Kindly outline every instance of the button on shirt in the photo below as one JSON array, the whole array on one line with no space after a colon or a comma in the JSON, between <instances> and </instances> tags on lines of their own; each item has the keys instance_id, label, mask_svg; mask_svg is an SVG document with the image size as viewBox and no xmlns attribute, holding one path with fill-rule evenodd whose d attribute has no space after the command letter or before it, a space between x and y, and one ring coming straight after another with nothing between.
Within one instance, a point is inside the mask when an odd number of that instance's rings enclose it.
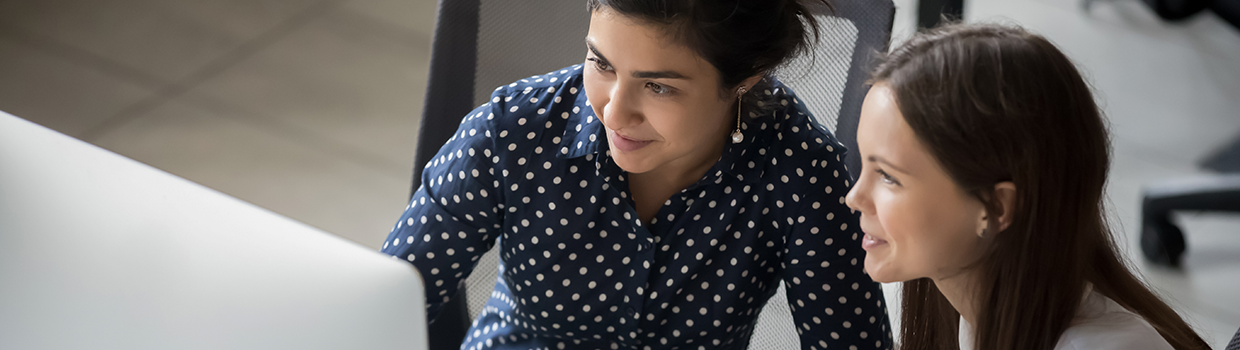
<instances>
[{"instance_id":1,"label":"button on shirt","mask_svg":"<svg viewBox=\"0 0 1240 350\"><path fill-rule=\"evenodd\" d=\"M843 202L851 184L842 162L844 150L829 132L815 125L802 102L778 81L764 93L779 105L773 114L754 117L743 123L744 142L726 144L720 159L698 182L671 196L648 225L638 219L625 174L611 159L604 128L585 97L581 65L530 78L496 89L489 101L465 116L455 134L425 167L421 186L384 244L382 251L414 264L426 281L429 313L433 319L485 251L499 249L501 265L494 292L468 332L463 349L742 349L747 345L760 309L783 282L803 349L891 348L891 337L881 288L863 272L857 218Z\"/></svg>"}]
</instances>

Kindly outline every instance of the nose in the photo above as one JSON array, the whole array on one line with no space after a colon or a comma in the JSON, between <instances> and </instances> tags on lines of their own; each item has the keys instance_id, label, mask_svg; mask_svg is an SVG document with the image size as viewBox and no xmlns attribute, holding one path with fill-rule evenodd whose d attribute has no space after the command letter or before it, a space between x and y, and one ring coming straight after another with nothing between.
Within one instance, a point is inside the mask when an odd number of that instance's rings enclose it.
<instances>
[{"instance_id":1,"label":"nose","mask_svg":"<svg viewBox=\"0 0 1240 350\"><path fill-rule=\"evenodd\" d=\"M851 189L845 197L845 204L853 210L865 214L871 212L872 202L869 193L870 181L863 170Z\"/></svg>"},{"instance_id":2,"label":"nose","mask_svg":"<svg viewBox=\"0 0 1240 350\"><path fill-rule=\"evenodd\" d=\"M620 130L629 127L641 124L644 120L638 101L634 96L632 92L625 88L623 84L617 83L612 86L609 92L609 101L604 110L604 116L602 116L602 120L605 125L613 130Z\"/></svg>"}]
</instances>

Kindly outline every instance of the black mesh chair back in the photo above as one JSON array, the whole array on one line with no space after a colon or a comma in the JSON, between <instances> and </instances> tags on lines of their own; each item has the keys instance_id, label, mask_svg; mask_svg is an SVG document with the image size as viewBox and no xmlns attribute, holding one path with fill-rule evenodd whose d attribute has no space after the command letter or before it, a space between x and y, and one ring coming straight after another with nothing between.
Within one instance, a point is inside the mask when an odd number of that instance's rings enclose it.
<instances>
[{"instance_id":1,"label":"black mesh chair back","mask_svg":"<svg viewBox=\"0 0 1240 350\"><path fill-rule=\"evenodd\" d=\"M429 78L415 159L412 193L419 187L422 167L451 136L467 113L484 102L495 88L522 78L547 72L584 61L585 54L584 39L588 29L589 18L584 1L574 0L503 1L495 0L440 0L433 43Z\"/></svg>"},{"instance_id":2,"label":"black mesh chair back","mask_svg":"<svg viewBox=\"0 0 1240 350\"><path fill-rule=\"evenodd\" d=\"M420 186L422 169L454 132L465 115L486 100L495 88L529 76L540 74L584 61L584 39L588 29L589 17L584 0L501 1L497 0L439 0L428 83L413 169L411 196ZM459 348L472 317L479 312L489 297L498 274L498 254L496 249L480 258L477 269L471 274L452 302L444 307L438 319L430 325L430 347L434 350L454 350Z\"/></svg>"},{"instance_id":3,"label":"black mesh chair back","mask_svg":"<svg viewBox=\"0 0 1240 350\"><path fill-rule=\"evenodd\" d=\"M523 78L583 62L585 55L584 41L590 19L583 0L502 1L498 0L440 0L432 52L431 67L414 165L411 193L419 187L422 168L455 131L464 115L487 99L494 88ZM851 150L856 149L855 132L861 104L868 87L865 83L873 54L887 49L894 12L892 0L854 0L834 3L834 13L818 6L812 9L821 22L822 38L814 54L802 57L776 75L807 102L818 123L830 130ZM458 349L468 323L489 298L498 276L498 248L483 256L451 306L446 306L436 322L431 324L431 349ZM798 341L782 286L760 316L750 349L775 349L798 348ZM848 169L859 169L860 160L848 156Z\"/></svg>"},{"instance_id":4,"label":"black mesh chair back","mask_svg":"<svg viewBox=\"0 0 1240 350\"><path fill-rule=\"evenodd\" d=\"M888 49L895 8L891 0L863 0L859 1L833 1L834 12L819 5L812 9L819 22L821 37L812 55L803 55L777 73L777 77L804 101L818 124L830 130L849 151L845 159L847 168L854 174L861 169L860 159L856 155L856 129L863 100L869 88L867 84L876 55ZM799 327L793 323L785 291L785 286L781 285L760 314L748 349L801 349L797 332Z\"/></svg>"},{"instance_id":5,"label":"black mesh chair back","mask_svg":"<svg viewBox=\"0 0 1240 350\"><path fill-rule=\"evenodd\" d=\"M876 55L887 51L895 12L894 4L889 0L860 0L856 1L832 1L834 12L820 5L811 8L819 22L821 37L812 55L803 55L777 73L778 78L804 100L818 123L834 133L837 138L851 151L856 149L856 128L863 100L869 88L867 84ZM846 165L851 172L856 172L860 167L860 161L850 153Z\"/></svg>"}]
</instances>

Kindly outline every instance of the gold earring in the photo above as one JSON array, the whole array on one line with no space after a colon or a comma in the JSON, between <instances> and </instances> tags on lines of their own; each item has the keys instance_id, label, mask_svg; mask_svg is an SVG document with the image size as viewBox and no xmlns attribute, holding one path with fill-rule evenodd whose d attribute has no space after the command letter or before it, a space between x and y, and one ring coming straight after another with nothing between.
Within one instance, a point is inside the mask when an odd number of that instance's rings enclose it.
<instances>
[{"instance_id":1,"label":"gold earring","mask_svg":"<svg viewBox=\"0 0 1240 350\"><path fill-rule=\"evenodd\" d=\"M734 144L738 144L744 141L744 137L741 131L741 113L742 101L743 95L747 92L746 88L742 86L738 90L737 118L737 123L736 128L731 135L731 139Z\"/></svg>"}]
</instances>

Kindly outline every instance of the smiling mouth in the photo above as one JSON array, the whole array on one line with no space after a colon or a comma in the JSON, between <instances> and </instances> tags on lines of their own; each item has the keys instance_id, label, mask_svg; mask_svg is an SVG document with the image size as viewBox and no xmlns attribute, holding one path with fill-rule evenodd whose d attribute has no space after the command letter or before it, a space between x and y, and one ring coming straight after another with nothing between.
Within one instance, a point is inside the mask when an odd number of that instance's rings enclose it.
<instances>
[{"instance_id":1,"label":"smiling mouth","mask_svg":"<svg viewBox=\"0 0 1240 350\"><path fill-rule=\"evenodd\" d=\"M862 240L862 248L867 251L871 250L871 249L888 243L887 241L865 233L865 235Z\"/></svg>"},{"instance_id":2,"label":"smiling mouth","mask_svg":"<svg viewBox=\"0 0 1240 350\"><path fill-rule=\"evenodd\" d=\"M622 152L632 152L643 148L653 142L652 140L636 140L625 137L612 130L608 129L608 136L610 137L612 144Z\"/></svg>"}]
</instances>

